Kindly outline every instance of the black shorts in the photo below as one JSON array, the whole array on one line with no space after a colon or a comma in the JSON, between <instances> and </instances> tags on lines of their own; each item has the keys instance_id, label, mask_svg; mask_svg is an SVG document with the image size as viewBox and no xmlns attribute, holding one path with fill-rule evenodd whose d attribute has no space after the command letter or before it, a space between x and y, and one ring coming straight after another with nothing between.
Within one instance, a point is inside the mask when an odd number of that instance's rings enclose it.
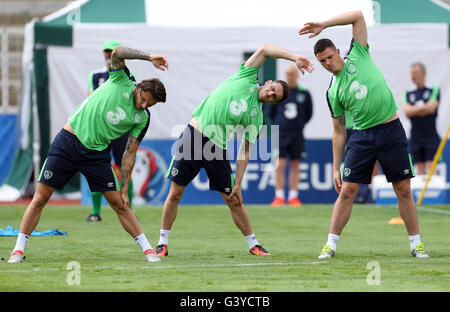
<instances>
[{"instance_id":1,"label":"black shorts","mask_svg":"<svg viewBox=\"0 0 450 312\"><path fill-rule=\"evenodd\" d=\"M412 156L414 162L421 162L432 161L436 152L438 149L440 142L440 138L430 138L427 140L417 140L412 138L410 142L410 149Z\"/></svg>"},{"instance_id":2,"label":"black shorts","mask_svg":"<svg viewBox=\"0 0 450 312\"><path fill-rule=\"evenodd\" d=\"M304 139L301 131L285 131L279 130L279 158L285 158L290 157L290 159L302 159L302 154L304 150Z\"/></svg>"},{"instance_id":3,"label":"black shorts","mask_svg":"<svg viewBox=\"0 0 450 312\"><path fill-rule=\"evenodd\" d=\"M176 150L166 174L167 178L176 183L183 186L187 186L197 175L202 167L204 168L208 176L210 190L222 192L229 195L234 185L234 176L228 159L226 150L222 149L216 145L200 132L189 125L188 125L181 135L176 143Z\"/></svg>"},{"instance_id":4,"label":"black shorts","mask_svg":"<svg viewBox=\"0 0 450 312\"><path fill-rule=\"evenodd\" d=\"M120 167L122 162L122 157L125 151L129 136L130 135L130 131L117 139L112 141L111 140L110 148L111 148L115 164Z\"/></svg>"},{"instance_id":5,"label":"black shorts","mask_svg":"<svg viewBox=\"0 0 450 312\"><path fill-rule=\"evenodd\" d=\"M343 181L357 183L370 184L375 163L378 160L389 183L411 178L415 176L408 148L407 138L403 126L398 118L388 123L379 125L365 130L352 130L351 136L347 139L347 147L344 166L343 177Z\"/></svg>"},{"instance_id":6,"label":"black shorts","mask_svg":"<svg viewBox=\"0 0 450 312\"><path fill-rule=\"evenodd\" d=\"M91 150L85 147L74 134L62 129L57 135L50 146L47 158L41 170L38 181L59 190L62 190L71 177L78 171L82 173L86 178L90 188L91 192L114 191L120 189L118 180L111 166L111 158L109 148L102 151Z\"/></svg>"}]
</instances>

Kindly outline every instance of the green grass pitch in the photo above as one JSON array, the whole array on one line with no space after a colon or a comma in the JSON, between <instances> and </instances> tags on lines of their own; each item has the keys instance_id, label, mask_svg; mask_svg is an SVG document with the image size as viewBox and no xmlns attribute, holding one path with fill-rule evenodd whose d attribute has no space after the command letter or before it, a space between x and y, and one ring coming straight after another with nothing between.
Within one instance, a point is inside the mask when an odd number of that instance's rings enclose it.
<instances>
[{"instance_id":1,"label":"green grass pitch","mask_svg":"<svg viewBox=\"0 0 450 312\"><path fill-rule=\"evenodd\" d=\"M274 208L269 205L246 205L258 240L273 255L264 257L250 255L245 240L232 221L227 206L181 206L169 239L169 255L159 263L147 263L139 247L123 229L111 208L102 207L103 222L87 224L84 220L91 207L50 205L44 208L37 230L57 229L68 232L68 236L31 237L25 251L26 258L23 264L11 264L0 260L0 292L54 291L73 292L83 291L158 292L384 292L445 292L450 291L450 204L418 209L422 241L431 259L417 259L410 256L409 243L404 225L387 224L391 218L399 216L395 206L355 205L350 220L341 236L335 258L320 261L317 257L326 240L332 204ZM153 247L157 245L162 206L143 206L134 208L144 231ZM0 207L0 229L10 225L17 229L26 207L22 205ZM0 237L0 256L7 259L16 241L16 237ZM78 262L80 267L80 285L69 285L68 278L73 271L66 266L73 261ZM374 262L380 269L374 274Z\"/></svg>"}]
</instances>

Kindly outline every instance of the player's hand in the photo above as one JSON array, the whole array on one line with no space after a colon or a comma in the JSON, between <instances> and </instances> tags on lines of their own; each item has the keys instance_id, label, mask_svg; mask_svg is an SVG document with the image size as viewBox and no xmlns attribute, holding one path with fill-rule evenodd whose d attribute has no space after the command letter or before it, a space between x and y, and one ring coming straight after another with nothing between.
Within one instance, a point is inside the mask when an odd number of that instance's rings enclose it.
<instances>
[{"instance_id":1,"label":"player's hand","mask_svg":"<svg viewBox=\"0 0 450 312\"><path fill-rule=\"evenodd\" d=\"M325 27L325 25L323 23L319 22L309 22L303 25L305 26L298 31L299 35L312 34L308 37L311 38L312 38L316 36L321 33L321 32Z\"/></svg>"},{"instance_id":2,"label":"player's hand","mask_svg":"<svg viewBox=\"0 0 450 312\"><path fill-rule=\"evenodd\" d=\"M122 200L124 207L124 209L128 209L130 208L130 204L128 194L126 193L121 193Z\"/></svg>"},{"instance_id":3,"label":"player's hand","mask_svg":"<svg viewBox=\"0 0 450 312\"><path fill-rule=\"evenodd\" d=\"M241 206L242 208L243 204L243 199L241 191L241 187L239 185L235 185L232 190L230 194L231 195L228 195L229 200L233 201L237 201L240 207Z\"/></svg>"},{"instance_id":4,"label":"player's hand","mask_svg":"<svg viewBox=\"0 0 450 312\"><path fill-rule=\"evenodd\" d=\"M308 58L298 55L296 59L296 65L302 74L304 74L304 70L305 70L310 73L314 70L314 66L310 60Z\"/></svg>"},{"instance_id":5,"label":"player's hand","mask_svg":"<svg viewBox=\"0 0 450 312\"><path fill-rule=\"evenodd\" d=\"M150 60L154 66L158 69L162 71L165 71L167 68L168 70L168 63L167 59L163 56L159 55L151 55L150 58Z\"/></svg>"},{"instance_id":6,"label":"player's hand","mask_svg":"<svg viewBox=\"0 0 450 312\"><path fill-rule=\"evenodd\" d=\"M339 171L334 171L333 174L333 183L336 191L339 195L342 185L341 175Z\"/></svg>"}]
</instances>

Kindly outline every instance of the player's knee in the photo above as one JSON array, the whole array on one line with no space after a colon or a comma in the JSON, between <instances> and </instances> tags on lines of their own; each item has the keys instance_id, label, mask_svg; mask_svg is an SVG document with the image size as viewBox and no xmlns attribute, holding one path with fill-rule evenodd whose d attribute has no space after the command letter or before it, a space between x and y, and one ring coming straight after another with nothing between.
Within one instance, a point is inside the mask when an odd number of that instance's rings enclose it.
<instances>
[{"instance_id":1,"label":"player's knee","mask_svg":"<svg viewBox=\"0 0 450 312\"><path fill-rule=\"evenodd\" d=\"M168 195L167 200L171 201L172 202L179 202L181 199L183 195L183 192L181 191L175 190L171 190Z\"/></svg>"},{"instance_id":2,"label":"player's knee","mask_svg":"<svg viewBox=\"0 0 450 312\"><path fill-rule=\"evenodd\" d=\"M49 200L49 197L40 193L35 193L35 194L33 197L34 206L37 207L42 208L46 205Z\"/></svg>"},{"instance_id":3,"label":"player's knee","mask_svg":"<svg viewBox=\"0 0 450 312\"><path fill-rule=\"evenodd\" d=\"M402 198L408 198L412 196L412 192L411 189L410 184L402 181L394 184L394 189L397 196L397 197Z\"/></svg>"},{"instance_id":4,"label":"player's knee","mask_svg":"<svg viewBox=\"0 0 450 312\"><path fill-rule=\"evenodd\" d=\"M358 191L358 187L357 185L349 184L344 184L342 187L342 188L339 195L342 199L350 199L352 200L356 195Z\"/></svg>"},{"instance_id":5,"label":"player's knee","mask_svg":"<svg viewBox=\"0 0 450 312\"><path fill-rule=\"evenodd\" d=\"M238 199L236 197L228 198L228 196L225 196L224 198L225 202L230 209L239 209L241 206Z\"/></svg>"}]
</instances>

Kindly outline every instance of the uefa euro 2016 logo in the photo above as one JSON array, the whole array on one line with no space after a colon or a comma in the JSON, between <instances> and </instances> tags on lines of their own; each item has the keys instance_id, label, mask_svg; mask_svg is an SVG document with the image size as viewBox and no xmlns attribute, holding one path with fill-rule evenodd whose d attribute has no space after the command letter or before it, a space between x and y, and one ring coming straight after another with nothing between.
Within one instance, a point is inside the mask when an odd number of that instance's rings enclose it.
<instances>
[{"instance_id":1,"label":"uefa euro 2016 logo","mask_svg":"<svg viewBox=\"0 0 450 312\"><path fill-rule=\"evenodd\" d=\"M132 175L134 196L133 197L133 203L137 205L154 204L161 204L164 195L168 188L168 180L164 178L165 173L167 170L167 165L163 158L156 151L146 148L140 147L136 155L136 160Z\"/></svg>"}]
</instances>

